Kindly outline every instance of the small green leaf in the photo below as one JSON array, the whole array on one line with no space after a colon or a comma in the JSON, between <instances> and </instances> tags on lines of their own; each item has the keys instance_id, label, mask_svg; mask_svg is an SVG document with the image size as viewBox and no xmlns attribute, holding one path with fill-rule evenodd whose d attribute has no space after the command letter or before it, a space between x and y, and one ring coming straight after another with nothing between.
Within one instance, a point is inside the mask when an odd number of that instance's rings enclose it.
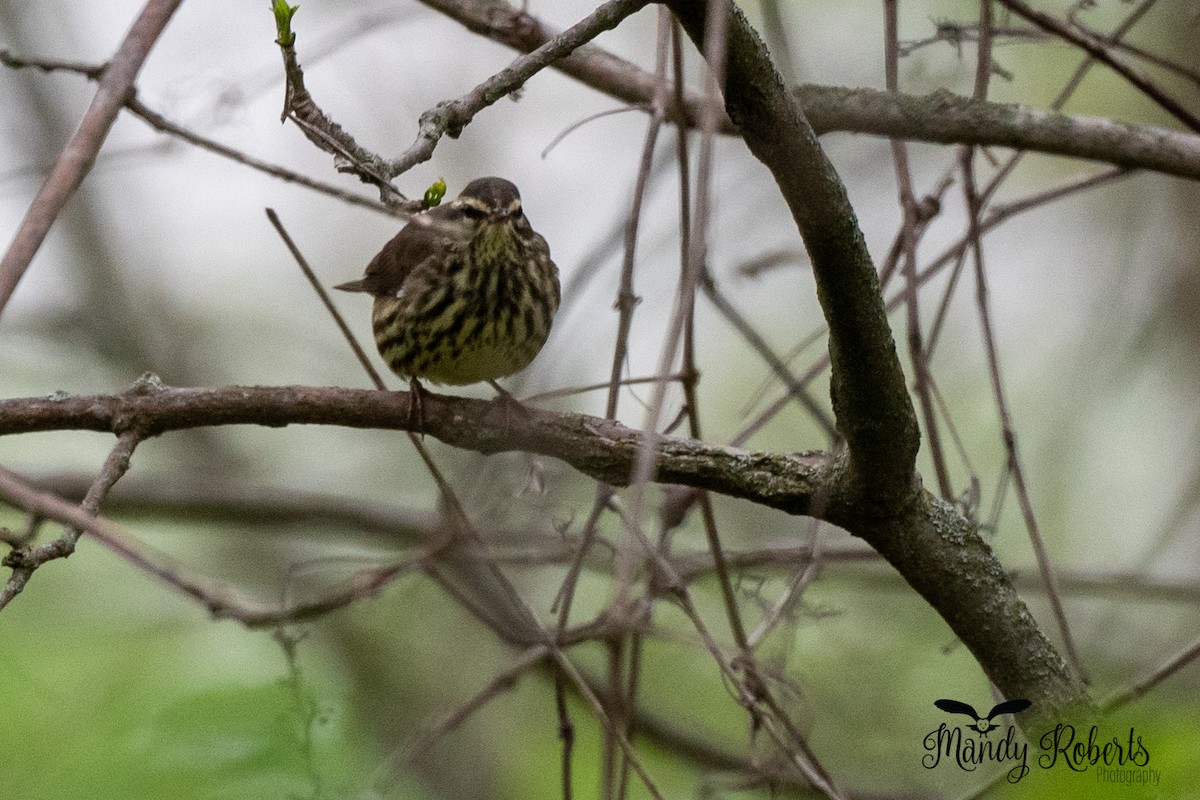
<instances>
[{"instance_id":1,"label":"small green leaf","mask_svg":"<svg viewBox=\"0 0 1200 800\"><path fill-rule=\"evenodd\" d=\"M291 21L299 6L289 6L285 0L273 0L272 8L275 18L278 36L277 43L284 47L290 47L294 44L295 36L291 29Z\"/></svg>"},{"instance_id":2,"label":"small green leaf","mask_svg":"<svg viewBox=\"0 0 1200 800\"><path fill-rule=\"evenodd\" d=\"M426 191L424 195L423 201L426 208L431 208L439 205L446 193L447 187L444 178L439 177Z\"/></svg>"}]
</instances>

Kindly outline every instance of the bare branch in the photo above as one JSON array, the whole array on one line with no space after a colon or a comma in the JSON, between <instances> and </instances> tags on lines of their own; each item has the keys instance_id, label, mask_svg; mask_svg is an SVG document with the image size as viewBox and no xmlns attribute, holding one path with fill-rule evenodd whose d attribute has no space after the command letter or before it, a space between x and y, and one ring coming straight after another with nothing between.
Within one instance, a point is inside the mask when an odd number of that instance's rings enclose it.
<instances>
[{"instance_id":1,"label":"bare branch","mask_svg":"<svg viewBox=\"0 0 1200 800\"><path fill-rule=\"evenodd\" d=\"M33 573L48 561L71 556L84 529L78 526L69 526L59 538L45 546L16 549L3 559L3 565L12 568L13 572L4 588L0 592L0 611L25 588ZM141 439L137 432L130 430L121 434L98 475L91 483L80 505L80 510L91 515L96 515L105 496L129 469L131 456ZM40 517L47 516L37 510L25 507L32 513Z\"/></svg>"},{"instance_id":2,"label":"bare branch","mask_svg":"<svg viewBox=\"0 0 1200 800\"><path fill-rule=\"evenodd\" d=\"M941 614L1007 696L1027 697L1049 713L1069 713L1087 700L1018 597L1006 573L967 520L927 493L920 493L887 520L878 520L844 484L845 459L820 453L757 453L661 435L655 441L655 480L710 490L795 514L816 515L865 539ZM216 389L174 389L84 397L0 400L0 435L66 429L120 432L133 429L147 436L198 426L249 424L277 427L293 424L322 424L364 428L413 430L406 393L307 387L231 387ZM421 431L454 446L489 453L518 449L559 458L589 476L616 486L628 484L641 443L642 435L616 422L580 415L561 415L535 409L517 419L506 420L486 401L431 394L425 398Z\"/></svg>"},{"instance_id":3,"label":"bare branch","mask_svg":"<svg viewBox=\"0 0 1200 800\"><path fill-rule=\"evenodd\" d=\"M570 53L602 32L616 26L620 21L644 7L650 0L609 0L586 18L530 53L515 60L512 65L488 79L460 98L442 103L421 115L417 140L405 153L387 164L388 174L393 177L430 158L443 134L455 139L478 112L520 88L536 73Z\"/></svg>"},{"instance_id":4,"label":"bare branch","mask_svg":"<svg viewBox=\"0 0 1200 800\"><path fill-rule=\"evenodd\" d=\"M372 199L350 192L260 159L211 139L172 121L147 106L138 99L135 91L131 91L125 103L126 109L142 120L153 129L182 140L199 148L272 176L336 198L344 202L377 211L392 217L407 218L408 214ZM63 71L76 73L98 81L104 67L52 59L18 57L0 49L0 63L13 69L32 68L48 72Z\"/></svg>"},{"instance_id":5,"label":"bare branch","mask_svg":"<svg viewBox=\"0 0 1200 800\"><path fill-rule=\"evenodd\" d=\"M40 188L0 263L0 315L2 313L18 283L56 220L90 170L121 108L129 97L144 61L182 0L148 0L111 60L104 68L96 93L76 132L66 146L50 174Z\"/></svg>"},{"instance_id":6,"label":"bare branch","mask_svg":"<svg viewBox=\"0 0 1200 800\"><path fill-rule=\"evenodd\" d=\"M553 39L558 33L536 17L502 0L420 0L426 5L454 19L471 31L522 52L530 53ZM651 108L658 82L654 74L595 45L585 44L553 64L554 68L599 91L635 106ZM698 127L703 98L688 92L683 103L683 119L689 126ZM672 121L679 121L679 104L674 104L667 109L667 118ZM734 133L732 123L722 115L719 128L726 133Z\"/></svg>"},{"instance_id":7,"label":"bare branch","mask_svg":"<svg viewBox=\"0 0 1200 800\"><path fill-rule=\"evenodd\" d=\"M807 84L793 89L813 130L819 135L836 132L862 133L913 141L1007 147L1099 161L1133 169L1147 169L1200 180L1200 136L1103 118L1065 115L1018 105L977 101L942 90L923 96L904 95L870 89L833 87ZM527 53L553 38L551 30L538 19L500 0L422 0L475 32ZM654 74L589 44L552 65L586 85L634 105L650 109L655 87ZM703 99L695 93L685 93L667 109L668 120L684 120L690 127L698 127ZM719 129L726 134L737 134L734 124L723 118Z\"/></svg>"},{"instance_id":8,"label":"bare branch","mask_svg":"<svg viewBox=\"0 0 1200 800\"><path fill-rule=\"evenodd\" d=\"M1030 7L1020 0L997 0L1006 8L1044 30L1078 47L1120 75L1182 123L1195 132L1200 133L1200 118L1193 114L1177 101L1168 95L1155 83L1112 56L1108 51L1108 44L1071 27L1049 15Z\"/></svg>"},{"instance_id":9,"label":"bare branch","mask_svg":"<svg viewBox=\"0 0 1200 800\"><path fill-rule=\"evenodd\" d=\"M602 32L613 28L625 18L644 7L651 0L609 0L580 22L566 31L546 41L460 98L443 102L421 114L416 141L401 155L389 161L361 147L353 137L320 108L305 87L303 74L294 49L294 37L287 41L279 40L288 86L284 115L291 118L315 145L334 155L340 171L356 173L362 179L376 184L385 192L397 195L408 211L416 211L420 203L404 200L388 181L430 159L442 136L457 138L478 112L521 88L533 75L566 56Z\"/></svg>"}]
</instances>

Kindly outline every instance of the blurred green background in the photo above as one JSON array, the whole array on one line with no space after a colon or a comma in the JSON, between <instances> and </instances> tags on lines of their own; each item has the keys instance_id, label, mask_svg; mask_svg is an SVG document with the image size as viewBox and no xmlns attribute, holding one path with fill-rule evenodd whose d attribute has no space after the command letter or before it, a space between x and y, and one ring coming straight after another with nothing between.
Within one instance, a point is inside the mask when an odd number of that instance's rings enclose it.
<instances>
[{"instance_id":1,"label":"blurred green background","mask_svg":"<svg viewBox=\"0 0 1200 800\"><path fill-rule=\"evenodd\" d=\"M553 682L537 670L419 754L419 733L456 710L519 657L422 575L403 576L375 598L278 634L211 619L196 605L85 538L73 558L48 564L0 617L0 796L7 798L527 798L560 796ZM1035 510L1067 590L1066 607L1099 698L1130 685L1194 639L1200 629L1197 437L1200 190L1182 179L1143 173L1017 218L987 238L989 278L1004 375ZM0 396L116 393L149 370L169 385L296 384L366 387L368 382L262 213L274 207L327 285L355 278L397 224L163 138L129 115L120 117L95 169L52 232L0 321ZM402 433L295 427L284 429L218 428L170 435L143 443L105 511L153 548L266 604L311 599L361 570L412 557L413 530L437 511L433 486ZM963 796L989 776L920 766L922 737L946 718L931 702L949 696L986 708L993 699L983 672L929 607L879 564L831 562L759 654L780 675L779 692L829 770L853 796ZM621 244L646 123L644 114L609 115L583 126L542 156L559 131L617 102L547 70L398 182L411 197L443 175L453 195L476 175L499 174L519 183L530 220L549 241L568 293L550 342L530 370L505 383L518 396L608 379ZM411 144L420 112L465 91L512 61L513 53L414 3L306 1L295 20L300 58L316 100L366 147L393 156ZM184 3L145 67L138 95L149 107L235 148L354 190L292 125L280 126L281 69L266 1ZM717 142L710 262L720 288L781 353L820 327L820 313L796 232L767 172L733 139ZM648 767L665 796L769 797L768 788L740 789L722 758L746 757L749 725L685 617L661 603L645 656L643 709L669 733L638 739ZM476 521L500 542L530 549L580 532L595 486L557 462L544 461L546 492L523 492L530 465L517 453L485 458L428 442ZM1004 797L1191 797L1200 771L1198 670L1192 665L1103 725L1142 734L1163 783L1150 789L1099 784L1092 776L1037 769ZM78 76L0 70L0 228L10 236L94 91ZM780 2L790 48L789 77L802 82L883 88L881 4ZM1004 462L968 276L951 306L933 367L990 511ZM642 223L628 376L652 375L673 301L679 244L672 133L664 133ZM0 45L20 54L98 62L110 56L141 4L127 0L80 3L0 1ZM729 441L777 391L761 361L704 299L697 310L701 413L709 441ZM882 261L900 221L890 151L885 140L833 134L823 141L847 185L873 253ZM0 438L0 463L54 488L90 480L114 441L108 435L69 432ZM1056 42L1000 41L992 99L1045 108L1081 59ZM727 547L743 549L805 541L812 522L717 497L716 512ZM901 62L904 90L971 92L975 47L941 43L919 48ZM1094 69L1066 110L1170 127L1165 115L1105 69ZM1162 2L1130 40L1197 70L1195 4ZM1031 155L1000 193L1004 203L1096 171L1099 165ZM1037 570L1011 491L989 537L1006 567L1027 579ZM754 450L822 449L823 434L791 406L747 442ZM901 37L927 40L940 22L974 20L976 2L903 3ZM595 796L600 733L584 702L573 701L578 796ZM599 40L601 45L652 69L656 11L647 9ZM565 569L559 564L505 567L535 611L546 618ZM738 593L752 628L790 575L759 567L739 574ZM582 581L574 619L583 622L610 598L611 554L604 550ZM960 237L966 221L957 186L920 250L927 260ZM912 146L916 191L928 192L955 156L949 147ZM586 1L532 2L529 10L562 29L590 12ZM729 641L715 581L699 580L695 599L722 642ZM621 419L640 426L651 391L639 387L622 394ZM336 299L361 340L370 341L366 299ZM1108 32L1131 4L1103 1L1083 19ZM603 414L602 391L551 401L563 410ZM1048 604L1030 580L1026 600L1048 635L1058 641ZM673 535L678 553L704 551L697 518ZM796 255L777 269L747 275L744 265L779 249ZM335 504L388 521L282 510ZM592 645L572 651L579 664L600 675L606 653ZM234 494L246 503L215 510L196 499ZM1195 86L1164 76L1162 85L1194 100ZM0 525L23 530L23 516L0 506ZM828 529L828 547L842 550L859 543ZM616 543L621 527L609 515L600 533ZM966 489L969 470L955 459L955 487ZM933 281L923 308L933 308L945 281ZM681 393L670 391L665 419L679 411ZM700 86L699 59L688 55L693 86ZM277 636L296 641L291 661Z\"/></svg>"}]
</instances>

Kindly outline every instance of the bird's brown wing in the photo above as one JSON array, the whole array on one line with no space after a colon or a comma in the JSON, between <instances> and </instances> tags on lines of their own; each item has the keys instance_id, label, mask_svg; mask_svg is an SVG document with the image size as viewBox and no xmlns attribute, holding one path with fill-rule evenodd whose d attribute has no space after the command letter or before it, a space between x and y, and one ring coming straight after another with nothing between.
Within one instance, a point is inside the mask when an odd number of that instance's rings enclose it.
<instances>
[{"instance_id":1,"label":"bird's brown wing","mask_svg":"<svg viewBox=\"0 0 1200 800\"><path fill-rule=\"evenodd\" d=\"M333 288L353 292L365 292L374 295L396 296L407 277L417 265L429 258L437 255L445 237L443 228L457 212L446 205L429 210L407 225L381 249L368 265L363 278L338 285Z\"/></svg>"}]
</instances>

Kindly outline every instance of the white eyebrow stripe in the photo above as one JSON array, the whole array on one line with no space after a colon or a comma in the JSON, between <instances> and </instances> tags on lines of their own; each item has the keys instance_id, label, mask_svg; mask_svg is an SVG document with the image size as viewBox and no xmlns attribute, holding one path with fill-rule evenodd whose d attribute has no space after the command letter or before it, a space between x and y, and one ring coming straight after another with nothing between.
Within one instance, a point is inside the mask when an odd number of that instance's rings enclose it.
<instances>
[{"instance_id":1,"label":"white eyebrow stripe","mask_svg":"<svg viewBox=\"0 0 1200 800\"><path fill-rule=\"evenodd\" d=\"M460 197L453 202L453 206L460 209L466 207L472 208L483 213L489 212L489 206L482 200L472 197Z\"/></svg>"}]
</instances>

